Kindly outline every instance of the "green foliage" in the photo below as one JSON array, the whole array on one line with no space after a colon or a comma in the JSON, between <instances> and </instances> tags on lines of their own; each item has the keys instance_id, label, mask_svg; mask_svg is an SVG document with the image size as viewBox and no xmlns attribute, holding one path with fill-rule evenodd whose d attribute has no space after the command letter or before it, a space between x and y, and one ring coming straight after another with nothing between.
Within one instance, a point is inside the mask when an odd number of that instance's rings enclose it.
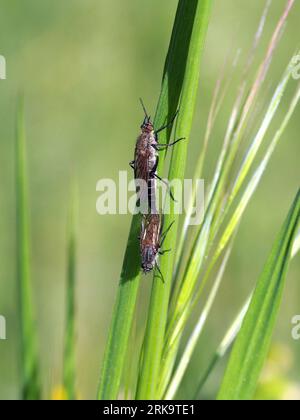
<instances>
[{"instance_id":1,"label":"green foliage","mask_svg":"<svg viewBox=\"0 0 300 420\"><path fill-rule=\"evenodd\" d=\"M144 341L142 363L137 391L137 399L159 399L158 386L166 325L174 261L174 252L161 257L161 271L164 279L162 283L160 276L154 276L153 285L150 301L148 319ZM177 63L185 66L185 76L183 82L180 104L180 111L175 132L177 138L184 137L188 140L190 135L199 81L200 62L210 14L211 1L202 0L192 2L179 2L179 8L182 3L186 3L180 20L185 23L185 28L181 28L184 34L186 29L192 33L188 45L181 44L187 55L186 64L177 59ZM168 180L184 178L188 142L184 140L173 150ZM175 222L166 239L164 246L168 249L175 249L177 241L178 218L174 214L174 203L172 203L170 214L165 216L165 226L169 226L174 220Z\"/></svg>"},{"instance_id":2,"label":"green foliage","mask_svg":"<svg viewBox=\"0 0 300 420\"><path fill-rule=\"evenodd\" d=\"M130 231L116 302L114 307L112 323L110 328L108 341L106 347L103 366L98 394L98 399L113 399L117 397L121 378L136 301L140 274L140 268L138 239L140 228L140 218L137 214L133 219ZM154 123L157 128L170 116L174 114L183 90L183 86L189 84L191 75L197 69L190 53L191 43L196 41L199 47L203 41L208 18L207 13L207 5L211 2L194 0L190 1L180 0L176 16L163 76L162 88ZM144 387L151 387L150 393L154 392L155 385L150 384L147 378L148 374L157 376L158 365L156 361L155 371L150 369L142 378L138 388L138 396L148 398L148 389L144 392ZM181 124L184 126L191 123L191 111L180 112ZM170 139L170 132L168 131L159 138L163 144ZM146 345L146 361L149 354L149 346ZM189 68L192 64L193 72L189 74ZM154 286L160 288L159 284L155 281ZM161 311L165 311L167 300ZM159 360L159 348L157 348L157 355ZM204 26L200 26L204 17ZM165 298L169 295L163 291ZM182 171L184 166L177 169ZM160 336L160 343L158 347L162 345ZM163 159L159 162L162 166ZM197 10L197 20L195 15ZM187 93L185 88L185 98ZM166 288L170 286L166 283ZM151 333L147 333L148 338ZM187 135L188 131L184 130Z\"/></svg>"},{"instance_id":3,"label":"green foliage","mask_svg":"<svg viewBox=\"0 0 300 420\"><path fill-rule=\"evenodd\" d=\"M241 400L252 399L255 393L260 373L268 353L272 336L282 297L288 265L290 260L292 247L300 217L300 189L297 195L282 229L275 242L270 256L260 277L242 326L232 351L229 363L223 380L218 399L223 400Z\"/></svg>"},{"instance_id":4,"label":"green foliage","mask_svg":"<svg viewBox=\"0 0 300 420\"><path fill-rule=\"evenodd\" d=\"M76 245L77 217L77 190L74 188L71 199L69 215L68 214L67 253L67 260L66 305L66 314L65 337L64 350L63 373L63 385L69 400L76 400L76 362L75 358L76 340L75 322L76 312Z\"/></svg>"},{"instance_id":5,"label":"green foliage","mask_svg":"<svg viewBox=\"0 0 300 420\"><path fill-rule=\"evenodd\" d=\"M204 217L200 225L190 229L189 224L195 199L193 192L181 230L178 216L173 213L175 204L171 202L171 214L165 216L165 227L175 222L164 243L164 248L173 250L161 257L159 262L164 282L158 273L154 273L146 324L142 329L143 339L134 335L136 305L140 283L139 237L141 222L141 215L135 215L132 220L105 350L97 399L112 400L122 396L140 399L172 399L176 397L212 310L222 283L240 225L252 199L298 105L300 97L300 86L296 87L294 95L289 105L284 108L292 71L290 63L270 95L265 95L265 86L271 63L294 0L288 0L259 66L253 71L255 54L259 46L271 1L267 0L251 50L238 87L221 148L211 179L205 181L209 187L206 195ZM269 348L282 296L289 260L298 253L300 246L298 226L300 214L300 192L297 196L256 287L236 317L202 373L199 369L199 383L190 397L200 398L203 386L219 360L224 356L236 339L218 397L220 399L253 399L261 370ZM161 89L154 120L155 127L161 127L179 110L173 138L186 137L172 151L168 180L184 178L199 82L201 60L210 14L212 0L179 0L171 38L163 72ZM41 393L36 331L32 299L30 256L30 234L23 102L21 100L17 118L16 157L17 288L21 340L19 349L21 382L21 398L26 399L41 399ZM69 217L67 255L68 263L63 368L63 390L69 400L78 397L75 364L76 337L76 307L75 302L77 254L77 197L73 195ZM231 81L224 81L222 74L217 81L193 179L201 178L211 143L214 139L214 125L226 94L235 92L228 89ZM160 133L160 143L169 143L173 131L169 129ZM163 175L166 154L161 153L158 172Z\"/></svg>"},{"instance_id":6,"label":"green foliage","mask_svg":"<svg viewBox=\"0 0 300 420\"><path fill-rule=\"evenodd\" d=\"M16 202L17 248L17 282L18 304L20 335L20 344L18 348L20 362L21 398L25 400L33 400L40 399L41 395L41 391L39 377L39 366L37 354L37 344L36 329L33 312L30 264L30 234L29 219L28 198L27 161L26 154L24 116L24 104L23 98L19 100L16 128L16 163L15 167L16 175Z\"/></svg>"}]
</instances>

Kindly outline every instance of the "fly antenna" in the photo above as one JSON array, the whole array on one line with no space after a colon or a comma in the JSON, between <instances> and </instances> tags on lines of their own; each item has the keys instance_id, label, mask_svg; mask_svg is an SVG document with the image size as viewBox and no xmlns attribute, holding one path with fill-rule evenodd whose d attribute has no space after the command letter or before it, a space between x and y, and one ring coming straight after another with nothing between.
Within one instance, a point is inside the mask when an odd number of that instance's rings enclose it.
<instances>
[{"instance_id":1,"label":"fly antenna","mask_svg":"<svg viewBox=\"0 0 300 420\"><path fill-rule=\"evenodd\" d=\"M141 105L143 109L145 115L147 119L151 119L150 118L148 114L145 106L143 102L142 98L139 98Z\"/></svg>"}]
</instances>

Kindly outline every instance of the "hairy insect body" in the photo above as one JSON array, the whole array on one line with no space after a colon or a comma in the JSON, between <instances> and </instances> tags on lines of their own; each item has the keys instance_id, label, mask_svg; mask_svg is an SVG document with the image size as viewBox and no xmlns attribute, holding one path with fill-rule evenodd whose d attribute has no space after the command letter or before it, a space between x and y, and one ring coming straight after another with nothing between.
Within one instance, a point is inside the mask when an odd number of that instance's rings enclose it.
<instances>
[{"instance_id":1,"label":"hairy insect body","mask_svg":"<svg viewBox=\"0 0 300 420\"><path fill-rule=\"evenodd\" d=\"M134 163L135 177L137 179L142 179L147 181L151 175L151 173L155 167L157 160L158 155L155 147L156 142L154 137L152 133L148 134L142 132L137 140L135 151L135 165Z\"/></svg>"},{"instance_id":2,"label":"hairy insect body","mask_svg":"<svg viewBox=\"0 0 300 420\"><path fill-rule=\"evenodd\" d=\"M141 203L146 206L146 209L150 208L151 212L155 213L156 212L154 192L155 186L154 180L158 163L158 154L156 148L157 140L154 131L153 125L149 117L146 117L142 126L141 127L141 133L137 140L135 151L135 159L132 163L133 165L135 178L139 187L138 195ZM149 211L145 211L142 213L146 213Z\"/></svg>"},{"instance_id":3,"label":"hairy insect body","mask_svg":"<svg viewBox=\"0 0 300 420\"><path fill-rule=\"evenodd\" d=\"M163 281L163 276L157 263L158 254L162 255L171 250L161 251L166 235L172 225L172 223L164 234L162 232L162 226L161 217L156 208L156 179L168 185L169 184L158 176L157 169L159 161L158 152L172 146L181 140L182 138L168 144L159 144L158 139L158 133L163 130L172 125L177 113L174 116L171 122L155 131L150 117L148 114L142 101L141 102L144 110L145 116L143 123L141 126L141 132L136 143L134 158L130 165L134 170L138 199L138 205L142 214L142 222L140 238L141 268L144 273L148 273L156 267L160 274ZM174 199L172 195L170 190L170 198Z\"/></svg>"},{"instance_id":4,"label":"hairy insect body","mask_svg":"<svg viewBox=\"0 0 300 420\"><path fill-rule=\"evenodd\" d=\"M143 216L140 241L141 257L141 267L144 273L148 273L153 270L156 264L159 251L160 247L161 225L160 214L149 214Z\"/></svg>"}]
</instances>

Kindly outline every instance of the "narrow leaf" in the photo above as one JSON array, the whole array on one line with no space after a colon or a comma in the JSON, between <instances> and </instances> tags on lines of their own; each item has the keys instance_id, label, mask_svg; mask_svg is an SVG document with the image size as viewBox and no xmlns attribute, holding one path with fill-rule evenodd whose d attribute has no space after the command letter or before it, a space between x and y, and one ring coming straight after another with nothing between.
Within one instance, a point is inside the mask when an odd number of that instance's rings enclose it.
<instances>
[{"instance_id":1,"label":"narrow leaf","mask_svg":"<svg viewBox=\"0 0 300 420\"><path fill-rule=\"evenodd\" d=\"M255 392L260 373L267 355L280 305L293 243L300 216L300 190L299 190L283 227L275 242L271 254L259 279L247 313L233 349L218 397L219 400L248 400L252 398Z\"/></svg>"},{"instance_id":2,"label":"narrow leaf","mask_svg":"<svg viewBox=\"0 0 300 420\"><path fill-rule=\"evenodd\" d=\"M176 138L186 137L186 141L180 143L173 149L168 180L177 179L183 179L185 170L188 140L191 130L199 81L200 63L210 14L211 0L180 0L179 5L182 9L183 16L181 20L184 24L181 29L184 33L190 33L190 38L186 45L181 45L187 55L180 105L180 111L176 127ZM143 359L137 393L137 399L148 399L161 398L157 391L162 360L161 359L165 333L174 260L174 251L161 258L161 269L164 279L163 283L158 275L154 277L149 308L149 313L145 336ZM174 217L174 203L171 204L171 213L165 216L165 223L168 227L174 220L175 222L165 241L164 248L175 250L177 242L178 217Z\"/></svg>"},{"instance_id":3,"label":"narrow leaf","mask_svg":"<svg viewBox=\"0 0 300 420\"><path fill-rule=\"evenodd\" d=\"M141 221L137 214L132 220L117 296L113 311L112 321L110 326L108 340L106 346L98 395L98 399L116 399L118 395L128 343L136 302L140 276L140 264L138 239ZM163 74L162 85L154 122L155 127L159 127L173 115L178 107L187 64L187 53L189 49L191 34L190 16L191 10L195 9L198 0L179 0L177 11ZM160 136L160 143L167 143L170 138L171 130L164 130ZM163 169L164 154L160 154L159 170Z\"/></svg>"},{"instance_id":4,"label":"narrow leaf","mask_svg":"<svg viewBox=\"0 0 300 420\"><path fill-rule=\"evenodd\" d=\"M18 300L19 326L21 335L19 348L20 360L21 392L21 398L25 400L38 400L41 396L41 391L39 377L39 370L37 352L37 340L32 305L32 298L30 264L30 237L28 201L27 168L25 138L24 108L23 99L20 99L18 109L16 131L16 212L17 238L17 284Z\"/></svg>"},{"instance_id":5,"label":"narrow leaf","mask_svg":"<svg viewBox=\"0 0 300 420\"><path fill-rule=\"evenodd\" d=\"M67 246L67 278L66 301L66 314L65 337L64 350L63 373L63 382L66 393L69 400L75 400L76 396L75 349L76 342L75 329L75 318L76 314L75 307L76 268L76 236L77 214L77 196L75 188L74 189L71 199L68 221Z\"/></svg>"}]
</instances>

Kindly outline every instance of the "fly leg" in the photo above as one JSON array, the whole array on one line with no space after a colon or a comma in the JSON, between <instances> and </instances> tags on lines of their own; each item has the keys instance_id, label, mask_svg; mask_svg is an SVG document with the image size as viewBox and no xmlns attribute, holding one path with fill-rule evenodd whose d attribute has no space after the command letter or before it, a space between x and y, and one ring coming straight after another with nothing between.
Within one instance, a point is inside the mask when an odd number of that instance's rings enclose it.
<instances>
[{"instance_id":1,"label":"fly leg","mask_svg":"<svg viewBox=\"0 0 300 420\"><path fill-rule=\"evenodd\" d=\"M134 160L129 163L129 164L132 169L135 169L135 161Z\"/></svg>"},{"instance_id":2,"label":"fly leg","mask_svg":"<svg viewBox=\"0 0 300 420\"><path fill-rule=\"evenodd\" d=\"M169 191L170 196L173 201L176 202L176 201L173 195L169 185L167 181L163 180L156 172L159 162L159 157L157 156L155 164L153 168L150 173L149 179L151 184L151 179L155 178L159 180L167 186Z\"/></svg>"},{"instance_id":3,"label":"fly leg","mask_svg":"<svg viewBox=\"0 0 300 420\"><path fill-rule=\"evenodd\" d=\"M159 162L159 158L157 155L156 160L154 166L151 171L151 173L152 175L156 173L158 166Z\"/></svg>"},{"instance_id":4,"label":"fly leg","mask_svg":"<svg viewBox=\"0 0 300 420\"><path fill-rule=\"evenodd\" d=\"M172 118L170 122L165 125L161 127L157 130L155 131L155 135L156 135L160 132L169 127L172 126L173 123L175 119L178 114L179 110L178 109Z\"/></svg>"},{"instance_id":5,"label":"fly leg","mask_svg":"<svg viewBox=\"0 0 300 420\"><path fill-rule=\"evenodd\" d=\"M160 279L161 277L163 283L165 283L164 277L161 271L159 266L155 260L155 267L158 272L159 272L160 276Z\"/></svg>"},{"instance_id":6,"label":"fly leg","mask_svg":"<svg viewBox=\"0 0 300 420\"><path fill-rule=\"evenodd\" d=\"M156 196L155 185L154 180L157 169L159 162L159 158L157 155L155 163L152 169L149 174L148 187L148 201L151 215L152 214L157 214L156 203Z\"/></svg>"},{"instance_id":7,"label":"fly leg","mask_svg":"<svg viewBox=\"0 0 300 420\"><path fill-rule=\"evenodd\" d=\"M174 223L174 220L169 226L164 233L161 234L161 240L159 246L160 250L162 248L167 235ZM166 253L171 251L171 249L169 249L165 250L159 251L159 255L163 256ZM162 222L162 229L163 227L163 223L165 222Z\"/></svg>"},{"instance_id":8,"label":"fly leg","mask_svg":"<svg viewBox=\"0 0 300 420\"><path fill-rule=\"evenodd\" d=\"M185 140L185 137L182 137L171 143L166 144L162 144L158 143L155 145L152 146L158 151L161 151L169 147L173 146L177 143L183 140Z\"/></svg>"},{"instance_id":9,"label":"fly leg","mask_svg":"<svg viewBox=\"0 0 300 420\"><path fill-rule=\"evenodd\" d=\"M164 242L166 238L166 236L174 223L174 220L169 226L167 230L162 234L162 240L160 244L160 248L162 247ZM155 266L158 271L159 272L162 279L163 283L165 283L164 278L161 271L159 266L158 266L157 262L155 262ZM159 255L162 256L167 253L171 251L171 249L169 249L165 250L159 251Z\"/></svg>"},{"instance_id":10,"label":"fly leg","mask_svg":"<svg viewBox=\"0 0 300 420\"><path fill-rule=\"evenodd\" d=\"M143 217L141 224L141 229L140 233L137 238L138 240L139 242L144 234L145 228L144 218Z\"/></svg>"},{"instance_id":11,"label":"fly leg","mask_svg":"<svg viewBox=\"0 0 300 420\"><path fill-rule=\"evenodd\" d=\"M162 248L163 245L165 240L168 233L172 227L174 223L174 220L169 226L163 234L162 232L160 246L158 247ZM166 253L164 252L168 252L171 250L167 250L162 252Z\"/></svg>"},{"instance_id":12,"label":"fly leg","mask_svg":"<svg viewBox=\"0 0 300 420\"><path fill-rule=\"evenodd\" d=\"M168 250L159 251L159 255L163 256L164 254L169 252L173 249L166 249Z\"/></svg>"},{"instance_id":13,"label":"fly leg","mask_svg":"<svg viewBox=\"0 0 300 420\"><path fill-rule=\"evenodd\" d=\"M167 186L171 199L175 202L177 202L177 200L175 199L170 187L170 186L168 182L164 180L159 176L156 173L152 175L160 181Z\"/></svg>"}]
</instances>

